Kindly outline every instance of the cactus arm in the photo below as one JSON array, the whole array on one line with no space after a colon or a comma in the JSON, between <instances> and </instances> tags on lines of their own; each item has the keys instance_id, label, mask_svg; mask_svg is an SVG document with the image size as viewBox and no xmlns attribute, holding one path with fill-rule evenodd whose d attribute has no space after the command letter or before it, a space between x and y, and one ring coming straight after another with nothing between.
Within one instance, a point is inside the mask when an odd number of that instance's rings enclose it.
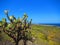
<instances>
[{"instance_id":1,"label":"cactus arm","mask_svg":"<svg viewBox=\"0 0 60 45\"><path fill-rule=\"evenodd\" d=\"M13 35L10 31L6 30L3 30L6 34L14 40L16 41L16 39L15 35Z\"/></svg>"}]
</instances>

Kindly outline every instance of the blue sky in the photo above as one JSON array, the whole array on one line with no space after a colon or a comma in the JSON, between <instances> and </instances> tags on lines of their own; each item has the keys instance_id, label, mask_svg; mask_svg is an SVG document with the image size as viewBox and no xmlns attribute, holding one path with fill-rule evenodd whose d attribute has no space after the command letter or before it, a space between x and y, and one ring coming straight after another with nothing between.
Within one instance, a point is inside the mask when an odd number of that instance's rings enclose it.
<instances>
[{"instance_id":1,"label":"blue sky","mask_svg":"<svg viewBox=\"0 0 60 45\"><path fill-rule=\"evenodd\" d=\"M32 17L33 23L60 23L60 0L0 0L0 21L2 18L6 18L5 13L4 15L4 10L7 10L5 9L9 10L9 15L14 15L16 18L21 17L22 17L24 13L27 13L28 17L29 15L28 19L31 19Z\"/></svg>"}]
</instances>

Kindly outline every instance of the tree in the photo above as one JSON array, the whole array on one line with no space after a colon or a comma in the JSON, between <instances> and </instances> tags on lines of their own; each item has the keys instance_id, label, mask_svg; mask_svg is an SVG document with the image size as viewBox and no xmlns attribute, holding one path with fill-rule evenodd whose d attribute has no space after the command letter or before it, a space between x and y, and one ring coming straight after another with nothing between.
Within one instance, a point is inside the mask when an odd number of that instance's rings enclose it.
<instances>
[{"instance_id":1,"label":"tree","mask_svg":"<svg viewBox=\"0 0 60 45\"><path fill-rule=\"evenodd\" d=\"M7 17L10 22L6 22L8 21L4 18L2 20L1 27L2 27L4 32L15 41L15 45L18 45L19 42L22 38L24 41L24 45L26 45L26 41L29 40L31 40L32 39L31 34L31 30L30 32L32 19L29 21L27 19L28 17L25 13L23 17L24 18L19 18L17 19L13 16L9 16L8 14L8 10L6 10L4 11Z\"/></svg>"}]
</instances>

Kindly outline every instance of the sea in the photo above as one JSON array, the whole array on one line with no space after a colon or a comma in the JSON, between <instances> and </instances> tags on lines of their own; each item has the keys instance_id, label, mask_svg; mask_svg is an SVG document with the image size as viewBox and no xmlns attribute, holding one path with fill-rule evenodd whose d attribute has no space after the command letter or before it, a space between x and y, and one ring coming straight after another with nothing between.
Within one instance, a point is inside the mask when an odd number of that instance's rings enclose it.
<instances>
[{"instance_id":1,"label":"sea","mask_svg":"<svg viewBox=\"0 0 60 45\"><path fill-rule=\"evenodd\" d=\"M60 22L59 24L55 24L51 23L53 24L39 24L41 25L45 25L48 26L46 25L51 26L56 26L60 27Z\"/></svg>"}]
</instances>

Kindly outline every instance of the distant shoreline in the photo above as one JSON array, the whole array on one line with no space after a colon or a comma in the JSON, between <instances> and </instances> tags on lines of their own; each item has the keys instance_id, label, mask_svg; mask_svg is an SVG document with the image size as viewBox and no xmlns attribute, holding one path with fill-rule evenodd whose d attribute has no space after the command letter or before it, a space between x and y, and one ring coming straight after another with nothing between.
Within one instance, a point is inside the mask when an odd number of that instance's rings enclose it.
<instances>
[{"instance_id":1,"label":"distant shoreline","mask_svg":"<svg viewBox=\"0 0 60 45\"><path fill-rule=\"evenodd\" d=\"M60 24L40 24L38 25L49 26L53 26L60 27Z\"/></svg>"}]
</instances>

